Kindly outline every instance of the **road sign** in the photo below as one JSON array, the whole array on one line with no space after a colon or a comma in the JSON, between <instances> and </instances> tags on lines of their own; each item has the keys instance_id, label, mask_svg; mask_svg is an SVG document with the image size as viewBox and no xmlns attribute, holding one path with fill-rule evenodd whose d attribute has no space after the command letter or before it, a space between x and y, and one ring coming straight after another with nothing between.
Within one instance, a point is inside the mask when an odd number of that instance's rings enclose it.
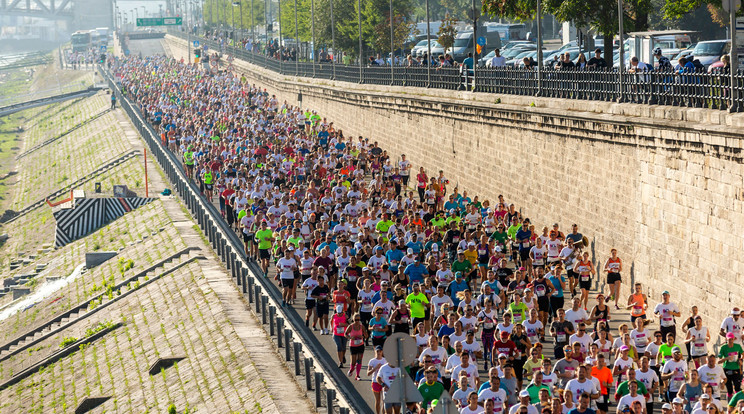
<instances>
[{"instance_id":1,"label":"road sign","mask_svg":"<svg viewBox=\"0 0 744 414\"><path fill-rule=\"evenodd\" d=\"M107 50L107 47L102 45L101 47L100 45L100 49L103 53L104 52Z\"/></svg>"},{"instance_id":2,"label":"road sign","mask_svg":"<svg viewBox=\"0 0 744 414\"><path fill-rule=\"evenodd\" d=\"M403 376L399 374L391 384L389 389L385 394L384 402L387 404L399 403L403 400L410 403L423 401L423 397L416 387L410 376L404 373ZM400 382L401 381L405 382L404 383L405 390L403 391ZM401 395L402 390L405 394Z\"/></svg>"},{"instance_id":3,"label":"road sign","mask_svg":"<svg viewBox=\"0 0 744 414\"><path fill-rule=\"evenodd\" d=\"M432 400L433 410L433 414L458 414L458 409L451 397L449 393L445 390L440 396L435 405Z\"/></svg>"},{"instance_id":4,"label":"road sign","mask_svg":"<svg viewBox=\"0 0 744 414\"><path fill-rule=\"evenodd\" d=\"M400 332L394 334L387 338L383 346L383 350L386 360L395 361L399 351L400 353L400 366L407 366L411 364L416 360L417 348L416 341L409 335Z\"/></svg>"},{"instance_id":5,"label":"road sign","mask_svg":"<svg viewBox=\"0 0 744 414\"><path fill-rule=\"evenodd\" d=\"M193 43L193 45L195 48L200 46L198 45L200 44L198 40L195 40Z\"/></svg>"},{"instance_id":6,"label":"road sign","mask_svg":"<svg viewBox=\"0 0 744 414\"><path fill-rule=\"evenodd\" d=\"M486 41L485 37L481 36L482 37L478 37L477 42L477 44L481 46L485 46L486 45Z\"/></svg>"},{"instance_id":7,"label":"road sign","mask_svg":"<svg viewBox=\"0 0 744 414\"><path fill-rule=\"evenodd\" d=\"M731 0L723 0L722 3L722 8L728 13L730 12L731 4ZM738 11L741 7L741 0L733 0L734 5L734 9Z\"/></svg>"},{"instance_id":8,"label":"road sign","mask_svg":"<svg viewBox=\"0 0 744 414\"><path fill-rule=\"evenodd\" d=\"M136 18L136 26L140 27L145 26L161 26L182 25L182 17L158 17L154 18Z\"/></svg>"}]
</instances>

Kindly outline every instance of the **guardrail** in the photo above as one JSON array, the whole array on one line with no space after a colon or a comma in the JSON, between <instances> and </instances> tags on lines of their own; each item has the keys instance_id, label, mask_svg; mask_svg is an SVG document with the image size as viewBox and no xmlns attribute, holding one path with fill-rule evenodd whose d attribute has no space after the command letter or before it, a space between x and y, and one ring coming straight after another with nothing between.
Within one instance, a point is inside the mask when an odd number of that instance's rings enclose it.
<instances>
[{"instance_id":1,"label":"guardrail","mask_svg":"<svg viewBox=\"0 0 744 414\"><path fill-rule=\"evenodd\" d=\"M568 99L627 102L654 105L661 105L728 110L732 103L731 95L735 90L734 110L744 110L744 73L741 69L734 77L733 89L730 74L722 72L708 73L702 70L681 73L677 71L654 71L639 73L623 72L622 78L614 68L605 71L595 70L578 70L542 69L539 80L536 71L510 67L494 68L477 68L475 74L455 68L436 68L395 66L391 71L390 66L366 66L325 63L282 61L257 53L202 37L192 35L191 40L198 40L209 48L281 74L341 81L364 84L404 86L457 90L470 90L476 92ZM169 30L170 35L186 40L187 34L176 30Z\"/></svg>"},{"instance_id":2,"label":"guardrail","mask_svg":"<svg viewBox=\"0 0 744 414\"><path fill-rule=\"evenodd\" d=\"M302 317L292 310L281 306L281 293L263 274L257 264L245 257L242 242L227 224L217 209L203 197L195 183L186 177L180 162L173 153L165 149L151 125L144 119L140 110L121 91L111 74L99 66L98 70L106 81L135 127L143 138L178 194L196 220L217 254L224 262L236 284L254 307L254 312L269 329L270 337L274 340L291 372L295 374L301 387L304 377L304 388L308 393L312 393L316 408L325 407L327 413L347 414L350 410L355 413L364 414L373 412L348 379L336 366L331 357L323 348L319 341L305 326Z\"/></svg>"}]
</instances>

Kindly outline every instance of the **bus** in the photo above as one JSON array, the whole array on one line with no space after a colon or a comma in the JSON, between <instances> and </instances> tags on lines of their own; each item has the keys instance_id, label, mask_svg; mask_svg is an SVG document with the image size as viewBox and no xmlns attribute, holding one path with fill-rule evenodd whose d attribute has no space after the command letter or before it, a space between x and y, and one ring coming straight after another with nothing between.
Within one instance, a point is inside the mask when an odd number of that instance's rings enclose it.
<instances>
[{"instance_id":1,"label":"bus","mask_svg":"<svg viewBox=\"0 0 744 414\"><path fill-rule=\"evenodd\" d=\"M91 46L91 36L90 32L86 31L76 31L71 35L72 51L75 52L84 52L88 50Z\"/></svg>"}]
</instances>

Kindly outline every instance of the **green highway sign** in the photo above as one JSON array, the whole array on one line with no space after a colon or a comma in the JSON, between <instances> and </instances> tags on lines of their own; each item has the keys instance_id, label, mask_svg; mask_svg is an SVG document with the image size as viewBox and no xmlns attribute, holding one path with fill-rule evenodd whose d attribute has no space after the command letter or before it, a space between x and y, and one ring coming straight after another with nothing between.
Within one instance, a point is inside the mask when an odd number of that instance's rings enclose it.
<instances>
[{"instance_id":1,"label":"green highway sign","mask_svg":"<svg viewBox=\"0 0 744 414\"><path fill-rule=\"evenodd\" d=\"M163 26L178 25L182 25L182 17L158 17L154 18L136 18L136 24L138 27L143 26Z\"/></svg>"}]
</instances>

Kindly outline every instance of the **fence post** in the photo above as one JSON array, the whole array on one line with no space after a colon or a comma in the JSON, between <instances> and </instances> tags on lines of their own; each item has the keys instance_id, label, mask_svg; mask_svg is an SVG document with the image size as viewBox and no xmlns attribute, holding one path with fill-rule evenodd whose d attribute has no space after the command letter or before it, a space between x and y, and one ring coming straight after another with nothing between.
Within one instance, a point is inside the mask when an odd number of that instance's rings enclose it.
<instances>
[{"instance_id":1,"label":"fence post","mask_svg":"<svg viewBox=\"0 0 744 414\"><path fill-rule=\"evenodd\" d=\"M247 287L248 281L248 276L247 278L248 269L245 267L241 266L240 269L241 269L240 273L242 281L242 292L243 294L248 293L249 289L248 285Z\"/></svg>"},{"instance_id":2,"label":"fence post","mask_svg":"<svg viewBox=\"0 0 744 414\"><path fill-rule=\"evenodd\" d=\"M245 281L247 282L244 286L244 290L247 290L247 291L249 298L249 303L253 303L254 299L253 286L253 277L251 276L247 276L246 278L246 274L248 270L247 268L243 268ZM243 292L246 293L245 291Z\"/></svg>"},{"instance_id":3,"label":"fence post","mask_svg":"<svg viewBox=\"0 0 744 414\"><path fill-rule=\"evenodd\" d=\"M276 332L277 342L278 348L282 348L284 344L283 343L283 329L284 322L283 318L277 316L276 321Z\"/></svg>"},{"instance_id":4,"label":"fence post","mask_svg":"<svg viewBox=\"0 0 744 414\"><path fill-rule=\"evenodd\" d=\"M270 336L274 336L275 334L275 328L274 324L276 308L272 305L269 305L269 312L268 314L269 318L268 322L270 329Z\"/></svg>"},{"instance_id":5,"label":"fence post","mask_svg":"<svg viewBox=\"0 0 744 414\"><path fill-rule=\"evenodd\" d=\"M313 390L313 386L312 382L313 378L312 373L312 368L313 362L312 358L305 358L304 361L305 374L306 386L307 390L309 391Z\"/></svg>"},{"instance_id":6,"label":"fence post","mask_svg":"<svg viewBox=\"0 0 744 414\"><path fill-rule=\"evenodd\" d=\"M289 329L284 329L284 333L285 355L285 359L287 362L291 361L292 347L290 346L292 337L292 331Z\"/></svg>"},{"instance_id":7,"label":"fence post","mask_svg":"<svg viewBox=\"0 0 744 414\"><path fill-rule=\"evenodd\" d=\"M301 373L301 369L300 358L301 348L302 346L300 342L294 342L293 345L294 357L295 375L300 377Z\"/></svg>"},{"instance_id":8,"label":"fence post","mask_svg":"<svg viewBox=\"0 0 744 414\"><path fill-rule=\"evenodd\" d=\"M268 311L267 313L267 307L268 297L267 297L263 295L261 297L261 307L263 311L262 314L262 322L263 324L267 324L269 313Z\"/></svg>"},{"instance_id":9,"label":"fence post","mask_svg":"<svg viewBox=\"0 0 744 414\"><path fill-rule=\"evenodd\" d=\"M323 381L323 374L316 371L315 376L315 404L316 408L322 406L322 395L321 384Z\"/></svg>"},{"instance_id":10,"label":"fence post","mask_svg":"<svg viewBox=\"0 0 744 414\"><path fill-rule=\"evenodd\" d=\"M334 406L333 402L335 399L335 390L331 389L327 389L326 392L326 401L327 413L330 414L334 414Z\"/></svg>"}]
</instances>

